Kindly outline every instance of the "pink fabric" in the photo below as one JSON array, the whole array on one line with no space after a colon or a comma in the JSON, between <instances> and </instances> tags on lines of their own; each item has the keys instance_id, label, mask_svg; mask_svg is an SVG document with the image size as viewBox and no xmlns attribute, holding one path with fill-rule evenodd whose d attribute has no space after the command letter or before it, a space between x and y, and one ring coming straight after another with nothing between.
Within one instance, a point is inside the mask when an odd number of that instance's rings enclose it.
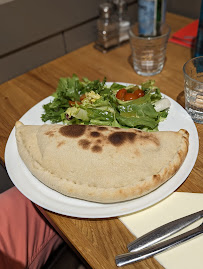
<instances>
[{"instance_id":1,"label":"pink fabric","mask_svg":"<svg viewBox=\"0 0 203 269\"><path fill-rule=\"evenodd\" d=\"M34 269L41 268L41 266L45 264L52 251L54 251L63 241L59 235L54 230L45 219L38 211L32 202L29 200L18 191L16 187L13 187L0 195L0 268L13 268L17 269L26 268Z\"/></svg>"}]
</instances>

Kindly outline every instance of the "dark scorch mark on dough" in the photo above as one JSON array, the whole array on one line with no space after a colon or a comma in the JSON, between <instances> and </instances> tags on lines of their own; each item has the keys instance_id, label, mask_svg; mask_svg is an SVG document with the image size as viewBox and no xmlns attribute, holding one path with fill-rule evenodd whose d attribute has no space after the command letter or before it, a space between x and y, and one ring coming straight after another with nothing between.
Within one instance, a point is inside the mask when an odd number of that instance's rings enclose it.
<instances>
[{"instance_id":1,"label":"dark scorch mark on dough","mask_svg":"<svg viewBox=\"0 0 203 269\"><path fill-rule=\"evenodd\" d=\"M102 147L98 145L96 145L91 148L92 152L97 153L101 152L102 151Z\"/></svg>"},{"instance_id":2,"label":"dark scorch mark on dough","mask_svg":"<svg viewBox=\"0 0 203 269\"><path fill-rule=\"evenodd\" d=\"M81 146L83 149L88 149L91 143L91 142L86 139L81 139L81 141L80 139L78 143L80 147Z\"/></svg>"},{"instance_id":3,"label":"dark scorch mark on dough","mask_svg":"<svg viewBox=\"0 0 203 269\"><path fill-rule=\"evenodd\" d=\"M93 137L99 137L100 135L100 133L95 131L93 132L92 132L89 134Z\"/></svg>"},{"instance_id":4,"label":"dark scorch mark on dough","mask_svg":"<svg viewBox=\"0 0 203 269\"><path fill-rule=\"evenodd\" d=\"M100 131L104 131L109 129L108 128L103 126L100 126L96 128Z\"/></svg>"},{"instance_id":5,"label":"dark scorch mark on dough","mask_svg":"<svg viewBox=\"0 0 203 269\"><path fill-rule=\"evenodd\" d=\"M68 126L64 126L60 128L59 132L64 136L66 136L74 138L82 136L85 132L86 128L86 125L70 125Z\"/></svg>"},{"instance_id":6,"label":"dark scorch mark on dough","mask_svg":"<svg viewBox=\"0 0 203 269\"><path fill-rule=\"evenodd\" d=\"M115 132L111 134L108 137L108 139L112 145L116 146L120 146L121 145L127 140L131 142L133 142L136 136L136 134L135 133L127 132Z\"/></svg>"}]
</instances>

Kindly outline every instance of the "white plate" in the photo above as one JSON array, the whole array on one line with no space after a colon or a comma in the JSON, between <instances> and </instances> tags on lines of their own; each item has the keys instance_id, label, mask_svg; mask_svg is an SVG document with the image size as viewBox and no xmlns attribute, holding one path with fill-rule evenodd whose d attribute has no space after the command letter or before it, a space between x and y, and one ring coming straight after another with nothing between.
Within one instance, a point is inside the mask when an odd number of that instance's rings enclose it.
<instances>
[{"instance_id":1,"label":"white plate","mask_svg":"<svg viewBox=\"0 0 203 269\"><path fill-rule=\"evenodd\" d=\"M165 96L170 100L171 104L169 114L166 120L159 125L159 130L176 131L182 128L187 130L190 134L189 141L189 150L186 159L176 174L169 180L157 189L150 193L140 198L124 202L109 204L104 204L85 201L68 197L65 196L47 187L33 176L24 164L18 153L15 136L15 132L14 127L7 142L5 153L5 162L8 173L15 186L29 199L38 205L50 211L69 216L83 218L106 218L120 216L138 211L148 207L156 203L165 198L177 189L186 179L190 173L195 163L198 154L199 144L198 134L194 123L186 111L177 103L169 97ZM41 120L41 114L44 112L42 106L50 101L53 97L48 97L33 107L20 119L24 124L37 125L44 124Z\"/></svg>"}]
</instances>

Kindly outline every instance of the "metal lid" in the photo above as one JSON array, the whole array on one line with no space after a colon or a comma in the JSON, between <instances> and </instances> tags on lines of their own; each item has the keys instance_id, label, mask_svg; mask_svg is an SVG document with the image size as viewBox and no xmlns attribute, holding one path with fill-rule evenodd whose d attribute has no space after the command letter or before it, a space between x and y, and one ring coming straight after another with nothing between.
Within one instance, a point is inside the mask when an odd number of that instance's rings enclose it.
<instances>
[{"instance_id":1,"label":"metal lid","mask_svg":"<svg viewBox=\"0 0 203 269\"><path fill-rule=\"evenodd\" d=\"M113 7L111 3L104 3L100 5L99 8L100 17L105 18L110 18L111 15L113 10Z\"/></svg>"},{"instance_id":2,"label":"metal lid","mask_svg":"<svg viewBox=\"0 0 203 269\"><path fill-rule=\"evenodd\" d=\"M116 7L118 13L121 14L127 11L127 2L124 0L114 0L114 4Z\"/></svg>"}]
</instances>

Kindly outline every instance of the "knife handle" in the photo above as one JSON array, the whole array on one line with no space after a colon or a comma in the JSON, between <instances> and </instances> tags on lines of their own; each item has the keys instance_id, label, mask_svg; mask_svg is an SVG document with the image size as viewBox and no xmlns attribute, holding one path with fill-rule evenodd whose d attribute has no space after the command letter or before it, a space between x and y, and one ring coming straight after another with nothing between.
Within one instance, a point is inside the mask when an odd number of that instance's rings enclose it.
<instances>
[{"instance_id":1,"label":"knife handle","mask_svg":"<svg viewBox=\"0 0 203 269\"><path fill-rule=\"evenodd\" d=\"M179 219L175 220L155 229L146 234L142 236L130 243L127 247L130 252L136 252L148 247L170 236L188 226L203 217L203 210L200 211L192 214Z\"/></svg>"}]
</instances>

